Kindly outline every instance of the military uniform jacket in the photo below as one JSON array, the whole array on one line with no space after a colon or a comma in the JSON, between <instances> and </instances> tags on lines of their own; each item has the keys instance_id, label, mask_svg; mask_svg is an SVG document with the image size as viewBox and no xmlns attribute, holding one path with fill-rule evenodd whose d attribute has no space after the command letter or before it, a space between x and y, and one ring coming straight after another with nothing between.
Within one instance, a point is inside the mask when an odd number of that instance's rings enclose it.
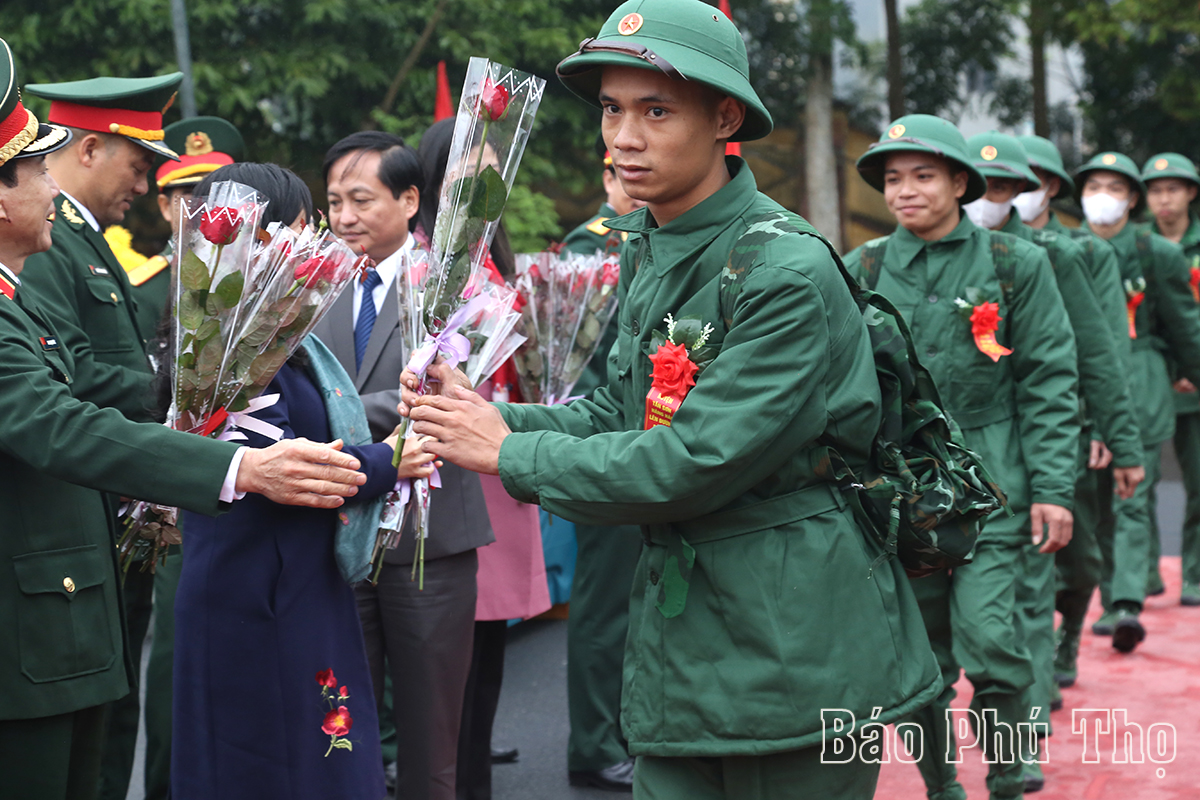
<instances>
[{"instance_id":1,"label":"military uniform jacket","mask_svg":"<svg viewBox=\"0 0 1200 800\"><path fill-rule=\"evenodd\" d=\"M500 475L509 494L571 520L591 525L641 524L646 543L634 576L620 721L632 754L664 756L757 755L811 746L823 740L821 708L845 708L864 721L877 707L880 720L893 720L926 704L940 691L940 680L908 582L894 560L870 567L880 553L856 524L839 493L818 479L813 457L818 441L833 444L856 465L863 462L880 420L880 396L864 321L827 246L804 222L758 192L751 171L740 158L728 158L733 181L661 229L645 208L608 223L631 234L621 260L618 345L609 354L607 384L567 406L500 405L512 430L500 450ZM643 430L654 331L664 332L667 314L709 322L718 355L697 380L669 425Z\"/></svg>"},{"instance_id":2,"label":"military uniform jacket","mask_svg":"<svg viewBox=\"0 0 1200 800\"><path fill-rule=\"evenodd\" d=\"M1184 250L1189 270L1189 281L1195 300L1200 303L1200 220L1195 215L1191 215L1189 226L1178 245ZM1200 393L1194 392L1176 393L1174 395L1176 414L1200 413ZM1173 359L1168 359L1173 377L1178 375L1178 366Z\"/></svg>"},{"instance_id":3,"label":"military uniform jacket","mask_svg":"<svg viewBox=\"0 0 1200 800\"><path fill-rule=\"evenodd\" d=\"M1192 293L1188 263L1180 246L1151 231L1149 223L1129 223L1109 241L1116 253L1127 300L1144 286L1144 297L1136 307L1134 320L1137 337L1132 340L1131 382L1143 441L1146 446L1161 444L1174 434L1176 400L1167 360L1168 354L1177 366L1178 374L1200 386L1200 309ZM1139 250L1138 236L1145 236L1142 248L1149 248L1145 254Z\"/></svg>"},{"instance_id":4,"label":"military uniform jacket","mask_svg":"<svg viewBox=\"0 0 1200 800\"><path fill-rule=\"evenodd\" d=\"M1023 240L977 227L964 215L955 229L939 241L926 242L900 226L888 239L875 289L893 302L909 324L918 354L937 382L943 402L961 427L968 445L979 455L1007 496L1013 517L998 510L986 524L982 537L1027 542L1029 535L1027 511L1032 503L1047 503L1072 508L1078 466L1079 426L1075 340L1045 251ZM994 361L976 346L970 321L954 301L967 298L969 289L977 289L985 302L998 302L1001 321L994 338L1013 353ZM1016 260L1012 287L1002 287L992 260L992 236L1004 237ZM866 282L861 247L846 257L851 274Z\"/></svg>"},{"instance_id":5,"label":"military uniform jacket","mask_svg":"<svg viewBox=\"0 0 1200 800\"><path fill-rule=\"evenodd\" d=\"M137 320L137 306L126 274L100 232L94 231L64 193L56 201L57 213L53 225L51 250L28 258L22 276L23 289L33 296L62 336L62 346L70 352L75 363L74 395L103 407L118 408L128 419L149 420L148 404L153 376L145 348L152 331L142 331Z\"/></svg>"},{"instance_id":6,"label":"military uniform jacket","mask_svg":"<svg viewBox=\"0 0 1200 800\"><path fill-rule=\"evenodd\" d=\"M0 719L22 719L62 714L114 700L126 694L135 674L126 663L111 519L97 489L135 496L208 514L219 513L219 493L236 445L170 431L159 425L130 423L115 409L102 409L74 398L74 361L48 320L21 286L13 299L0 294L0 493L0 629L6 632L0 651L0 680L6 688L0 700Z\"/></svg>"},{"instance_id":7,"label":"military uniform jacket","mask_svg":"<svg viewBox=\"0 0 1200 800\"><path fill-rule=\"evenodd\" d=\"M564 250L585 255L590 255L598 251L605 252L618 250L628 237L628 232L612 230L606 226L608 220L617 216L616 210L606 202L601 205L597 214L587 222L571 231L563 240Z\"/></svg>"},{"instance_id":8,"label":"military uniform jacket","mask_svg":"<svg viewBox=\"0 0 1200 800\"><path fill-rule=\"evenodd\" d=\"M1142 465L1143 450L1125 371L1116 345L1119 338L1129 339L1126 331L1114 331L1099 302L1085 258L1084 246L1055 231L1035 231L1013 212L1001 230L1046 249L1076 340L1081 396L1088 415L1094 420L1099 436L1114 454L1114 466L1129 467Z\"/></svg>"},{"instance_id":9,"label":"military uniform jacket","mask_svg":"<svg viewBox=\"0 0 1200 800\"><path fill-rule=\"evenodd\" d=\"M172 301L172 274L171 265L174 259L172 243L169 241L163 252L148 259L140 265L126 270L136 310L138 329L148 341L153 342L166 310Z\"/></svg>"}]
</instances>

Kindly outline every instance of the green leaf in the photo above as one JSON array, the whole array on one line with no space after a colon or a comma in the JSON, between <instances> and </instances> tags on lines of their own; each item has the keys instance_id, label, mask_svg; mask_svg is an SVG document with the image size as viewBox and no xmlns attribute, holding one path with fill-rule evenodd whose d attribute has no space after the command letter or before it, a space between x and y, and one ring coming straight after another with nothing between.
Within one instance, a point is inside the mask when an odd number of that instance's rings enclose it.
<instances>
[{"instance_id":1,"label":"green leaf","mask_svg":"<svg viewBox=\"0 0 1200 800\"><path fill-rule=\"evenodd\" d=\"M178 306L177 315L180 322L187 330L197 330L205 320L205 312L203 306L203 292L193 291L188 291L183 293Z\"/></svg>"},{"instance_id":2,"label":"green leaf","mask_svg":"<svg viewBox=\"0 0 1200 800\"><path fill-rule=\"evenodd\" d=\"M258 356L250 366L248 376L250 383L256 386L266 386L286 361L287 355L285 349L281 347L264 353Z\"/></svg>"},{"instance_id":3,"label":"green leaf","mask_svg":"<svg viewBox=\"0 0 1200 800\"><path fill-rule=\"evenodd\" d=\"M344 749L351 751L353 750L352 742L348 739L340 738L334 741L333 745L335 748Z\"/></svg>"},{"instance_id":4,"label":"green leaf","mask_svg":"<svg viewBox=\"0 0 1200 800\"><path fill-rule=\"evenodd\" d=\"M181 283L184 288L194 291L206 290L210 288L210 277L207 267L193 251L189 250L182 257L179 270Z\"/></svg>"},{"instance_id":5,"label":"green leaf","mask_svg":"<svg viewBox=\"0 0 1200 800\"><path fill-rule=\"evenodd\" d=\"M501 175L489 164L472 182L468 213L472 217L492 221L499 219L507 200L507 188Z\"/></svg>"},{"instance_id":6,"label":"green leaf","mask_svg":"<svg viewBox=\"0 0 1200 800\"><path fill-rule=\"evenodd\" d=\"M244 287L244 277L240 271L229 274L220 281L214 292L219 297L226 308L234 308L241 298Z\"/></svg>"}]
</instances>

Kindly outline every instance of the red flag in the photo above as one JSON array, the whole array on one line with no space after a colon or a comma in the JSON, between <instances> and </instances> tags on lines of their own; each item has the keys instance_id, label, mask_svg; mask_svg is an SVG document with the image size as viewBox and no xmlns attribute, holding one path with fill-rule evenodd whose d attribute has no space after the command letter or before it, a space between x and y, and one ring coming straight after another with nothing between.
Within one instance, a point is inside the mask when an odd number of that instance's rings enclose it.
<instances>
[{"instance_id":1,"label":"red flag","mask_svg":"<svg viewBox=\"0 0 1200 800\"><path fill-rule=\"evenodd\" d=\"M438 61L437 72L437 90L434 113L434 122L454 116L454 107L447 76L445 60Z\"/></svg>"},{"instance_id":2,"label":"red flag","mask_svg":"<svg viewBox=\"0 0 1200 800\"><path fill-rule=\"evenodd\" d=\"M741 147L739 142L727 142L726 153L728 155L741 156ZM732 21L732 15L730 6L728 0L719 0L718 6L720 11L728 18Z\"/></svg>"}]
</instances>

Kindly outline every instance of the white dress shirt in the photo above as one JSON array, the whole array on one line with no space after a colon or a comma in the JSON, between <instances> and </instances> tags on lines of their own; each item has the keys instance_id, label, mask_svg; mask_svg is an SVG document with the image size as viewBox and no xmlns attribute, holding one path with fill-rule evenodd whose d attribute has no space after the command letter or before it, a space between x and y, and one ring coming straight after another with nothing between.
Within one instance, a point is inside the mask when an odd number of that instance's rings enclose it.
<instances>
[{"instance_id":1,"label":"white dress shirt","mask_svg":"<svg viewBox=\"0 0 1200 800\"><path fill-rule=\"evenodd\" d=\"M391 294L391 287L399 268L400 260L403 254L410 251L415 246L415 240L411 233L404 245L395 252L378 263L375 268L379 275L381 280L380 284L374 288L372 294L377 315L381 311L384 300ZM352 325L356 328L362 299L363 285L361 281L354 281L353 288Z\"/></svg>"}]
</instances>

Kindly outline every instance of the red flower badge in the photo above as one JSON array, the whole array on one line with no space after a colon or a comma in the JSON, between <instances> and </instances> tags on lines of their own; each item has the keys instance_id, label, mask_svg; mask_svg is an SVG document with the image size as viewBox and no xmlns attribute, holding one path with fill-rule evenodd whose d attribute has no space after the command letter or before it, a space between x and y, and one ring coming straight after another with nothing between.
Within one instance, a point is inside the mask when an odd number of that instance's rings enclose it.
<instances>
[{"instance_id":1,"label":"red flower badge","mask_svg":"<svg viewBox=\"0 0 1200 800\"><path fill-rule=\"evenodd\" d=\"M997 342L995 335L1003 318L999 314L999 304L994 302L985 302L975 305L970 316L971 329L977 348L995 362L1003 356L1011 354L1012 350L1004 347Z\"/></svg>"},{"instance_id":2,"label":"red flower badge","mask_svg":"<svg viewBox=\"0 0 1200 800\"><path fill-rule=\"evenodd\" d=\"M240 210L228 207L208 208L202 214L199 229L204 238L213 244L219 246L226 246L235 241L243 221Z\"/></svg>"},{"instance_id":3,"label":"red flower badge","mask_svg":"<svg viewBox=\"0 0 1200 800\"><path fill-rule=\"evenodd\" d=\"M1195 266L1195 265L1190 268L1190 275L1189 282L1194 299L1196 302L1200 303L1200 266Z\"/></svg>"},{"instance_id":4,"label":"red flower badge","mask_svg":"<svg viewBox=\"0 0 1200 800\"><path fill-rule=\"evenodd\" d=\"M660 346L650 358L654 368L651 374L653 387L665 394L683 397L695 383L694 377L698 369L697 365L689 359L686 347L668 342Z\"/></svg>"},{"instance_id":5,"label":"red flower badge","mask_svg":"<svg viewBox=\"0 0 1200 800\"><path fill-rule=\"evenodd\" d=\"M657 425L670 426L674 415L693 386L700 367L692 358L692 354L705 347L713 328L708 323L696 333L694 327L690 337L685 333L683 342L675 342L679 327L679 322L669 315L665 318L667 329L665 340L650 357L653 366L651 387L646 397L645 431Z\"/></svg>"}]
</instances>

